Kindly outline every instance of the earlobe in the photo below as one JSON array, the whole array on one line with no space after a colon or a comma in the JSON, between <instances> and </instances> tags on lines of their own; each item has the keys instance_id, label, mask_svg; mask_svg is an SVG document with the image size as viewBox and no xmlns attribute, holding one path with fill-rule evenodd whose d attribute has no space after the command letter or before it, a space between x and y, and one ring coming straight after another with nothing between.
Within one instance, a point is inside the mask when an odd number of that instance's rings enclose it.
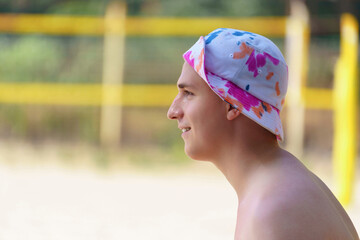
<instances>
[{"instance_id":1,"label":"earlobe","mask_svg":"<svg viewBox=\"0 0 360 240\"><path fill-rule=\"evenodd\" d=\"M230 108L227 114L227 118L228 120L232 120L236 118L240 115L240 111L238 109L234 108Z\"/></svg>"}]
</instances>

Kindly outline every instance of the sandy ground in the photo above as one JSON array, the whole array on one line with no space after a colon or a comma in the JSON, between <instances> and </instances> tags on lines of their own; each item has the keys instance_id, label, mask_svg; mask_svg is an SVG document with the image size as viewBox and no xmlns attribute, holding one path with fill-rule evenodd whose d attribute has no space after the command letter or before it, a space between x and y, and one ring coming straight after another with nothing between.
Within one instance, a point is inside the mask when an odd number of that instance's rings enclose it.
<instances>
[{"instance_id":1,"label":"sandy ground","mask_svg":"<svg viewBox=\"0 0 360 240\"><path fill-rule=\"evenodd\" d=\"M158 172L130 170L107 173L90 170L65 168L54 165L18 165L14 166L2 163L0 169L0 240L46 239L89 240L102 239L106 240L119 239L131 240L148 239L165 240L233 239L236 216L236 197L234 191L221 174L211 165L204 163L199 163L177 171L173 170ZM347 209L358 230L360 229L360 184L357 184L355 200L352 206Z\"/></svg>"},{"instance_id":2,"label":"sandy ground","mask_svg":"<svg viewBox=\"0 0 360 240\"><path fill-rule=\"evenodd\" d=\"M211 175L198 175L185 173L168 175L154 175L135 173L119 174L108 176L93 173L55 169L12 169L0 167L0 240L47 239L84 239L88 240L97 239L137 239L167 239L233 239L233 232L235 225L236 202L235 196L231 188L221 176Z\"/></svg>"}]
</instances>

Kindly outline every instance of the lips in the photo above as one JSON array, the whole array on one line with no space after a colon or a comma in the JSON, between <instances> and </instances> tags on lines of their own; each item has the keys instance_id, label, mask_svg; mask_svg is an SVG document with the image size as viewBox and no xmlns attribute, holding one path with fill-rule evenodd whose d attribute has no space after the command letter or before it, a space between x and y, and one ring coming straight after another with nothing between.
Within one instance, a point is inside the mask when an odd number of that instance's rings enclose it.
<instances>
[{"instance_id":1,"label":"lips","mask_svg":"<svg viewBox=\"0 0 360 240\"><path fill-rule=\"evenodd\" d=\"M182 126L177 127L183 132L181 133L186 133L191 130L191 127L183 126Z\"/></svg>"},{"instance_id":2,"label":"lips","mask_svg":"<svg viewBox=\"0 0 360 240\"><path fill-rule=\"evenodd\" d=\"M183 128L181 129L183 133L186 132L187 132L192 128L189 127L187 128Z\"/></svg>"}]
</instances>

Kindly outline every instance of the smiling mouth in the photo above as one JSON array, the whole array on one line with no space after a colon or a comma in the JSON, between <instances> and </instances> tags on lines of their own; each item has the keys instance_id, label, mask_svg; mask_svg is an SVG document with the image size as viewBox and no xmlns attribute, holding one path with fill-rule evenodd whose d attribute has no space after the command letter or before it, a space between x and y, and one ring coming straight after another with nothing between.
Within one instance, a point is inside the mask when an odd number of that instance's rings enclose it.
<instances>
[{"instance_id":1,"label":"smiling mouth","mask_svg":"<svg viewBox=\"0 0 360 240\"><path fill-rule=\"evenodd\" d=\"M181 129L182 131L182 133L188 132L191 128L189 127L190 128L185 128Z\"/></svg>"}]
</instances>

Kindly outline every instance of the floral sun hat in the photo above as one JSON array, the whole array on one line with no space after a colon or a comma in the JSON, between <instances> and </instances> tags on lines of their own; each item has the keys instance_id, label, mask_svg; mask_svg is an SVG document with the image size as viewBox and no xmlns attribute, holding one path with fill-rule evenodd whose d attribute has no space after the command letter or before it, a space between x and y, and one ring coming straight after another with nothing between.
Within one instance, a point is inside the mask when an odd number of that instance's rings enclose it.
<instances>
[{"instance_id":1,"label":"floral sun hat","mask_svg":"<svg viewBox=\"0 0 360 240\"><path fill-rule=\"evenodd\" d=\"M278 140L283 141L284 137L280 114L287 89L288 75L287 65L281 52L273 42L266 38L257 34L233 29L221 28L215 30L206 36L201 36L197 42L187 51L184 53L183 57L206 82L209 86L219 97L239 110L240 112L277 136Z\"/></svg>"}]
</instances>

